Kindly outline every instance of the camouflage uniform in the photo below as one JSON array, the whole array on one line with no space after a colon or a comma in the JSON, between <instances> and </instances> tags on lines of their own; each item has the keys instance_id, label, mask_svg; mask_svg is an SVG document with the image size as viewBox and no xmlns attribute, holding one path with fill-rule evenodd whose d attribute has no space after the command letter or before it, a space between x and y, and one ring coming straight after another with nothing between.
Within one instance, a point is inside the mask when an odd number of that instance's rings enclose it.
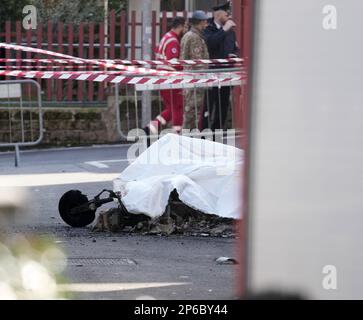
<instances>
[{"instance_id":1,"label":"camouflage uniform","mask_svg":"<svg viewBox=\"0 0 363 320\"><path fill-rule=\"evenodd\" d=\"M185 103L184 104L184 111L183 128L188 129L198 128L198 121L201 113L203 109L204 98L205 94L205 89L201 88L193 89L184 90ZM193 27L192 27L190 31L186 33L182 39L181 44L181 50L180 59L186 60L199 59L209 59L208 49L203 37L202 32ZM184 68L184 71L202 69L206 67L202 65L198 66L193 66L189 65Z\"/></svg>"}]
</instances>

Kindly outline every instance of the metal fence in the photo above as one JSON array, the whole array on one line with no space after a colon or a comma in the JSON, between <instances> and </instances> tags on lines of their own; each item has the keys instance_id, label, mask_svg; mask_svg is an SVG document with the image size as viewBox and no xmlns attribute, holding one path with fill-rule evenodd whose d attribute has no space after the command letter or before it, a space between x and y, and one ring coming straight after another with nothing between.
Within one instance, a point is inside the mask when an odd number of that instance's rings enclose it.
<instances>
[{"instance_id":1,"label":"metal fence","mask_svg":"<svg viewBox=\"0 0 363 320\"><path fill-rule=\"evenodd\" d=\"M0 102L3 102L0 106L0 147L4 147L15 148L15 166L19 165L20 156L19 151L19 147L26 146L33 146L39 144L43 137L43 118L42 111L41 92L39 84L33 80L12 80L8 81L0 81Z\"/></svg>"},{"instance_id":2,"label":"metal fence","mask_svg":"<svg viewBox=\"0 0 363 320\"><path fill-rule=\"evenodd\" d=\"M172 90L181 90L183 99L181 109L184 121L185 112L184 107L189 99L188 103L191 105L195 113L193 126L189 128L191 132L190 134L181 128L182 134L196 136L207 136L206 132L210 132L213 135L217 129L223 134L228 130L234 130L238 134L235 112L239 103L236 99L236 91L241 90L243 81L239 81L232 80L223 82L200 83L196 84L192 82L187 84L182 83L178 85L173 84L172 86L167 83L159 85L151 84L122 85L118 84L114 85L115 103L115 112L117 120L117 129L122 139L129 141L144 135L145 131L139 131L143 126L142 98L141 98L142 92L148 91L151 92L152 101L151 108L151 118L155 119L161 114L165 107L165 94L162 98L162 92L166 93L171 96L169 102L174 105ZM221 77L228 72L242 71L240 68L199 70L197 72L204 72L207 77L209 72L212 77ZM172 122L173 115L171 115L168 122L164 123L160 123L157 133L149 132L156 140L158 135L163 130L168 129L173 131ZM228 113L223 118L221 115L222 111ZM222 98L223 92L226 92L227 97ZM196 96L202 95L202 100Z\"/></svg>"}]
</instances>

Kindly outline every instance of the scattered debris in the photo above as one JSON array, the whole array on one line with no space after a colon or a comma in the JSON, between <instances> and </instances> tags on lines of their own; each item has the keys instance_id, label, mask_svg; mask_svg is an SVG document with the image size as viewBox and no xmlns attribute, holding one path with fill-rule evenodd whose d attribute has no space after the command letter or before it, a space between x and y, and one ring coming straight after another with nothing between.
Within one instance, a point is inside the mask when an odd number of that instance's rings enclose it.
<instances>
[{"instance_id":1,"label":"scattered debris","mask_svg":"<svg viewBox=\"0 0 363 320\"><path fill-rule=\"evenodd\" d=\"M218 264L224 265L229 264L238 264L238 263L234 258L224 257L220 257L215 260L217 263Z\"/></svg>"},{"instance_id":2,"label":"scattered debris","mask_svg":"<svg viewBox=\"0 0 363 320\"><path fill-rule=\"evenodd\" d=\"M140 296L136 297L136 300L156 300L154 297L145 295L144 296Z\"/></svg>"},{"instance_id":3,"label":"scattered debris","mask_svg":"<svg viewBox=\"0 0 363 320\"><path fill-rule=\"evenodd\" d=\"M175 232L176 228L175 222L171 217L167 217L163 216L151 222L150 225L149 234L153 234L170 235Z\"/></svg>"},{"instance_id":4,"label":"scattered debris","mask_svg":"<svg viewBox=\"0 0 363 320\"><path fill-rule=\"evenodd\" d=\"M106 211L101 211L98 216L95 223L92 228L93 231L108 231L112 232L125 231L131 231L137 226L139 222L146 223L150 218L144 215L140 215L130 214L129 215L121 214L121 211L117 208L112 208Z\"/></svg>"}]
</instances>

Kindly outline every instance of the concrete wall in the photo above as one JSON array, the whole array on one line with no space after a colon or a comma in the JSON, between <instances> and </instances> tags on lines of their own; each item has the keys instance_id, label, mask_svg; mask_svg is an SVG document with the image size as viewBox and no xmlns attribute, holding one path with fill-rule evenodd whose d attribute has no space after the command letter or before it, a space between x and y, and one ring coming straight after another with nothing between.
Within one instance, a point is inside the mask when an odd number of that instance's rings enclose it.
<instances>
[{"instance_id":1,"label":"concrete wall","mask_svg":"<svg viewBox=\"0 0 363 320\"><path fill-rule=\"evenodd\" d=\"M281 290L295 290L305 294L308 299L363 299L363 279L360 275L363 269L362 241L363 205L363 138L363 94L362 85L363 63L363 42L357 39L358 30L363 30L363 0L303 0L260 0L256 2L252 88L250 157L249 222L249 281L251 290L262 290L273 286Z\"/></svg>"}]
</instances>

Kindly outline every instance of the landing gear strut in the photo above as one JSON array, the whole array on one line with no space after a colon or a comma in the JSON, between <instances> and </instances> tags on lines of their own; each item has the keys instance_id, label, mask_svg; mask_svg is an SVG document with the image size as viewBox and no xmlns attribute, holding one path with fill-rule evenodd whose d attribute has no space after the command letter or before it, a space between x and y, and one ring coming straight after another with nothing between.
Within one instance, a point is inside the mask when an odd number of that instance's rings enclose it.
<instances>
[{"instance_id":1,"label":"landing gear strut","mask_svg":"<svg viewBox=\"0 0 363 320\"><path fill-rule=\"evenodd\" d=\"M97 208L98 208L104 204L117 200L122 214L128 214L127 210L123 204L119 195L114 192L110 190L104 189L97 195L91 200L88 200L88 197L78 190L71 190L65 193L60 199L58 207L60 215L64 222L73 227L79 228L80 227L84 227L93 222ZM101 195L106 192L108 193L108 197L104 198L100 198Z\"/></svg>"}]
</instances>

